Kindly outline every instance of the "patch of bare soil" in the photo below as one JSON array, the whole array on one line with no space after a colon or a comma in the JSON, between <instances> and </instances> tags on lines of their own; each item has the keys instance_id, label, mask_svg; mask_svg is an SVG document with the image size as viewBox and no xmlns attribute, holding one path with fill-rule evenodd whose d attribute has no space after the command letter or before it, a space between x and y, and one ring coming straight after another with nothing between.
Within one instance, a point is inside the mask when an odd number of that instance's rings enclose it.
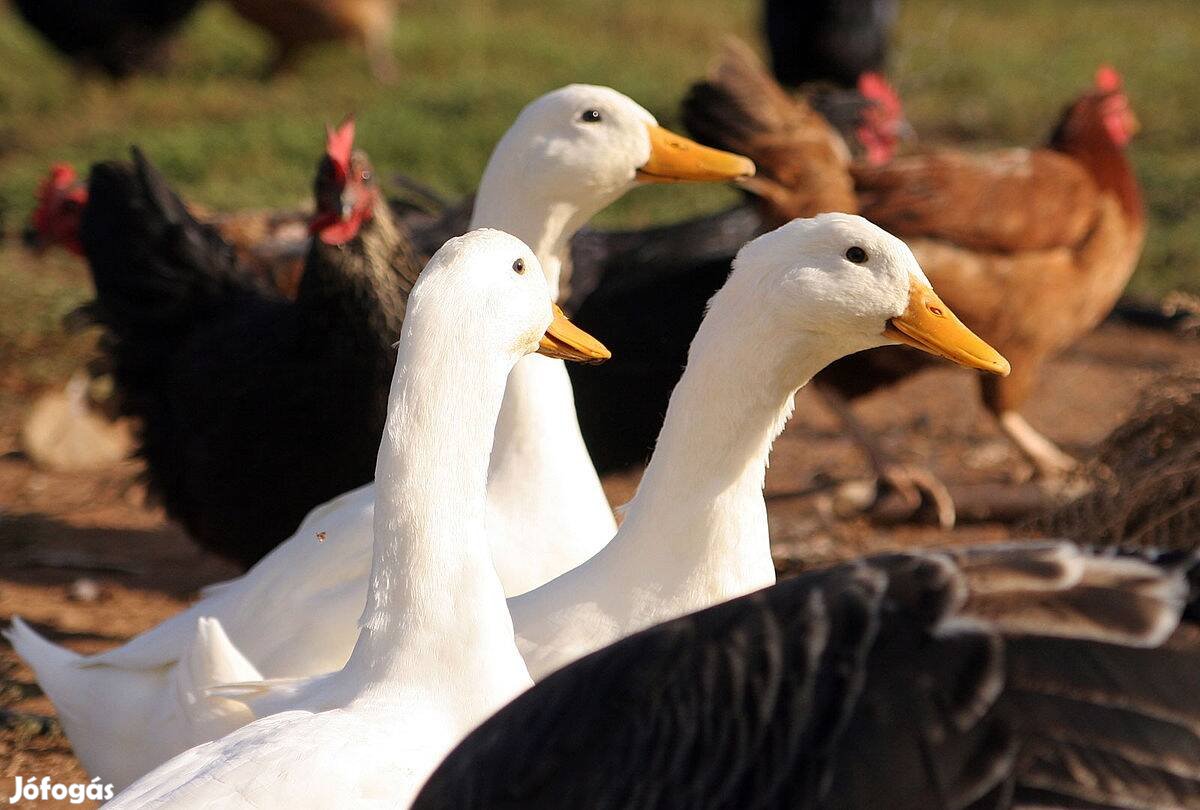
<instances>
[{"instance_id":1,"label":"patch of bare soil","mask_svg":"<svg viewBox=\"0 0 1200 810\"><path fill-rule=\"evenodd\" d=\"M120 643L184 607L201 586L236 574L234 568L200 551L156 509L146 505L135 462L127 462L100 473L64 474L36 471L16 449L20 410L6 408L0 423L0 622L19 614L51 638L81 652L95 652ZM766 484L773 545L781 572L882 550L1005 539L1010 527L998 522L968 523L946 533L926 525L877 526L861 516L840 516L831 483L867 477L869 469L862 454L843 434L836 418L811 391L801 391L791 424L776 444ZM979 406L972 375L945 365L856 403L855 412L898 460L926 465L945 482L1016 487L1030 472ZM1200 362L1197 342L1109 324L1050 366L1025 413L1031 422L1080 458L1127 416L1143 390L1171 370ZM63 737L11 713L9 727L0 730L0 803L12 795L15 776L47 775L64 784L88 780ZM19 715L53 716L53 708L35 687L32 676L6 644L0 644L0 710ZM638 473L610 477L605 483L613 504L624 503L634 491ZM40 802L21 806L56 806Z\"/></svg>"}]
</instances>

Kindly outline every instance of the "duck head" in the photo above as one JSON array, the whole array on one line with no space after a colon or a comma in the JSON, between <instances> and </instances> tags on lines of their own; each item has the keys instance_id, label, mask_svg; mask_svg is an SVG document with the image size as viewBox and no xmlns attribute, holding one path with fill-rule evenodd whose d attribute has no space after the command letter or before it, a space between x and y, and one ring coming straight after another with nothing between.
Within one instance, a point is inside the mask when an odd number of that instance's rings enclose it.
<instances>
[{"instance_id":1,"label":"duck head","mask_svg":"<svg viewBox=\"0 0 1200 810\"><path fill-rule=\"evenodd\" d=\"M583 208L596 211L639 183L736 180L754 175L754 164L747 158L701 145L661 127L650 113L627 96L606 87L576 84L554 90L527 105L498 145L491 162L507 163L528 171L530 179L552 196L575 201Z\"/></svg>"},{"instance_id":2,"label":"duck head","mask_svg":"<svg viewBox=\"0 0 1200 810\"><path fill-rule=\"evenodd\" d=\"M519 358L532 353L570 361L596 363L608 359L611 355L603 344L571 323L550 298L550 291L537 257L524 242L500 230L481 228L449 240L433 255L417 281L410 298L405 325L448 313L454 322L441 325L430 332L455 337L462 334L464 324L469 324L471 343L479 341L506 349L513 363ZM450 298L459 302L455 307L427 307L421 303L434 297Z\"/></svg>"},{"instance_id":3,"label":"duck head","mask_svg":"<svg viewBox=\"0 0 1200 810\"><path fill-rule=\"evenodd\" d=\"M835 357L891 343L901 343L971 368L1007 376L1011 367L1006 359L962 323L939 297L906 244L862 217L834 212L808 219L797 219L747 244L734 260L734 279L750 292L785 344L790 337L814 338L831 347Z\"/></svg>"},{"instance_id":4,"label":"duck head","mask_svg":"<svg viewBox=\"0 0 1200 810\"><path fill-rule=\"evenodd\" d=\"M543 257L563 254L569 237L597 212L639 184L690 181L728 181L753 176L754 166L750 159L701 145L660 127L650 113L625 95L606 87L576 84L553 91L528 104L495 148L480 185L473 224L501 228L526 240ZM554 285L557 269L545 266Z\"/></svg>"}]
</instances>

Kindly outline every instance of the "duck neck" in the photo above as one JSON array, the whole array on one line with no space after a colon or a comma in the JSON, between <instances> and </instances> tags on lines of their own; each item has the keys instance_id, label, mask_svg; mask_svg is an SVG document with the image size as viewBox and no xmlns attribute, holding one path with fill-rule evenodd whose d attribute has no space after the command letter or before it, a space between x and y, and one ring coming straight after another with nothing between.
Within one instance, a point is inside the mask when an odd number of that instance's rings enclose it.
<instances>
[{"instance_id":1,"label":"duck neck","mask_svg":"<svg viewBox=\"0 0 1200 810\"><path fill-rule=\"evenodd\" d=\"M495 507L492 524L498 548L512 547L517 533L531 563L525 577L517 577L505 569L505 582L514 594L537 585L590 556L615 533L616 526L580 431L566 365L560 360L533 355L520 360L510 374L497 427L488 491ZM499 149L482 178L470 227L492 227L507 231L530 245L542 265L553 299L561 298L568 278L570 240L580 227L611 199L593 199L586 205L559 199L538 186L537 172L517 171Z\"/></svg>"},{"instance_id":2,"label":"duck neck","mask_svg":"<svg viewBox=\"0 0 1200 810\"><path fill-rule=\"evenodd\" d=\"M672 394L655 450L617 537L609 546L614 558L629 560L637 577L677 578L681 571L694 587L719 598L732 597L774 582L764 499L762 493L770 449L792 412L795 392L831 361L860 347L843 346L825 336L801 332L783 341L762 313L741 304L736 283L731 282L715 297L691 347L686 371Z\"/></svg>"},{"instance_id":3,"label":"duck neck","mask_svg":"<svg viewBox=\"0 0 1200 810\"><path fill-rule=\"evenodd\" d=\"M480 186L470 228L490 227L505 231L523 240L537 255L545 273L552 296L556 302L569 279L569 243L571 238L593 213L572 204L559 201L547 201L531 206L527 197L521 205L516 205L510 194L493 192L495 184L484 183Z\"/></svg>"},{"instance_id":4,"label":"duck neck","mask_svg":"<svg viewBox=\"0 0 1200 810\"><path fill-rule=\"evenodd\" d=\"M515 133L509 132L499 143L482 176L475 202L470 228L490 227L506 231L528 244L542 263L552 295L556 301L567 296L570 272L569 257L570 241L576 232L598 212L621 196L628 189L619 187L602 192L592 188L588 200L572 200L547 181L547 174L513 157L514 146L510 142Z\"/></svg>"},{"instance_id":5,"label":"duck neck","mask_svg":"<svg viewBox=\"0 0 1200 810\"><path fill-rule=\"evenodd\" d=\"M451 699L495 688L508 689L527 674L513 643L512 625L491 558L484 527L486 477L494 427L510 365L502 358L471 355L442 328L419 329L419 314L414 307L406 323L389 398L389 410L377 460L373 555L368 595L359 638L345 671L374 695L381 696L410 684L429 684L427 673L436 672L441 694Z\"/></svg>"}]
</instances>

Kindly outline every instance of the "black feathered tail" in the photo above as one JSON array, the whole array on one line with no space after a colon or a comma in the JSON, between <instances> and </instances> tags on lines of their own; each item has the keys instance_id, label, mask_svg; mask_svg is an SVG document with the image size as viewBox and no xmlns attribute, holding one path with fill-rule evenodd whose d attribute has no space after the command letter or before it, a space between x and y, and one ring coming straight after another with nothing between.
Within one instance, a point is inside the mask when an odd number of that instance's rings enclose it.
<instances>
[{"instance_id":1,"label":"black feathered tail","mask_svg":"<svg viewBox=\"0 0 1200 810\"><path fill-rule=\"evenodd\" d=\"M213 321L216 313L276 304L277 296L239 268L234 250L211 226L198 222L136 146L132 149L133 163L110 162L93 165L89 182L89 198L81 219L81 239L96 289L96 299L80 311L106 330L100 344L104 356L97 365L115 376L121 413L139 418L142 424L140 454L152 461L159 455L171 456L176 449L169 440L171 431L156 430L168 408L166 391L177 354L195 334ZM160 492L170 490L152 473L152 488Z\"/></svg>"},{"instance_id":2,"label":"black feathered tail","mask_svg":"<svg viewBox=\"0 0 1200 810\"><path fill-rule=\"evenodd\" d=\"M251 276L239 270L234 249L214 228L197 221L137 147L132 148L133 164L110 162L96 164L91 171L88 202L81 219L81 239L95 285L96 299L89 311L118 340L120 358L141 365L172 353L198 323L209 319L214 312L247 295L270 296Z\"/></svg>"}]
</instances>

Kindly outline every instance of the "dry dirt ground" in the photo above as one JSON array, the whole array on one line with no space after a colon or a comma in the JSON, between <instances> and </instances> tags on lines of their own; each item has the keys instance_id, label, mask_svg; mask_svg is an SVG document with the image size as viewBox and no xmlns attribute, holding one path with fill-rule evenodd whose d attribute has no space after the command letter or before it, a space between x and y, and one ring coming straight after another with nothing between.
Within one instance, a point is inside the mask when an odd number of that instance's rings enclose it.
<instances>
[{"instance_id":1,"label":"dry dirt ground","mask_svg":"<svg viewBox=\"0 0 1200 810\"><path fill-rule=\"evenodd\" d=\"M18 413L0 422L0 624L18 613L49 637L81 652L94 652L118 644L184 607L200 586L236 573L231 567L201 552L156 509L146 505L134 461L96 474L58 474L35 470L17 449ZM874 550L1009 537L1010 528L1000 523L968 523L947 534L927 525L879 526L861 517L838 518L827 482L866 476L865 458L842 435L837 421L814 394L801 392L791 425L775 446L767 486L773 543L782 571ZM1109 324L1051 365L1026 416L1080 458L1127 415L1143 390L1168 371L1200 362L1200 342ZM901 460L928 463L946 482L1014 484L1029 473L979 407L970 374L943 366L857 403L854 410L867 425L880 432L886 447ZM48 775L61 782L86 782L86 777L62 736L12 724L0 732L0 804L12 794L15 775ZM52 716L54 707L35 689L30 671L0 641L0 710ZM639 477L631 473L606 481L613 503L625 502Z\"/></svg>"}]
</instances>

